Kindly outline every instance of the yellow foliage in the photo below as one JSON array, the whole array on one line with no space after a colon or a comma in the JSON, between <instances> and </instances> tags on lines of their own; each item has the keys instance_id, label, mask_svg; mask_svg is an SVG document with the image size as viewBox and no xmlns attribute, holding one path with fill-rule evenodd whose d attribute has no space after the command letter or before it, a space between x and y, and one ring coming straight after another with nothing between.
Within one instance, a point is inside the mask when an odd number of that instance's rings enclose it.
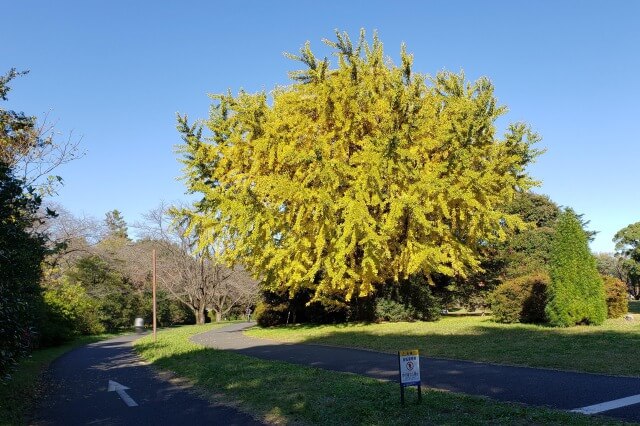
<instances>
[{"instance_id":1,"label":"yellow foliage","mask_svg":"<svg viewBox=\"0 0 640 426\"><path fill-rule=\"evenodd\" d=\"M471 84L463 75L440 71L433 79L411 71L412 57L402 49L400 66L394 66L383 54L382 44L375 36L371 46L362 37L355 47L345 34L338 34L338 42L326 42L336 50L338 67L331 69L327 61L318 62L307 43L298 57L309 69L292 73L293 84L273 90L268 98L265 93L216 94L206 126L211 135L204 138L197 127L188 125L186 117L179 117L179 127L186 143L181 146L188 189L204 196L189 215L192 227L200 233L202 246L218 241L224 248L224 255L230 262L241 260L256 275L265 278L271 286L288 289L292 294L302 288L314 288L317 298L338 293L347 297L368 295L380 283L418 273L431 274L464 275L479 268L479 249L505 237L505 228L521 226L523 222L500 209L520 190L526 190L536 183L525 172L525 167L539 153L530 146L539 139L525 124L512 124L503 138L496 137L495 120L507 110L496 105L492 84L485 77Z\"/></svg>"}]
</instances>

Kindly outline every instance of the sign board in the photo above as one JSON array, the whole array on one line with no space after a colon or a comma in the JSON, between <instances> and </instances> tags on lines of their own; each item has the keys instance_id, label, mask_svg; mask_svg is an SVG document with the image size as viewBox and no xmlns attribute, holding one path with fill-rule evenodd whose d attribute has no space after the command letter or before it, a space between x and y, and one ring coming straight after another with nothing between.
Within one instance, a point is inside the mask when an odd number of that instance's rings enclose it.
<instances>
[{"instance_id":1,"label":"sign board","mask_svg":"<svg viewBox=\"0 0 640 426\"><path fill-rule=\"evenodd\" d=\"M405 387L408 386L419 386L421 382L420 375L419 353L418 350L406 350L404 351L399 351L400 381L401 386Z\"/></svg>"}]
</instances>

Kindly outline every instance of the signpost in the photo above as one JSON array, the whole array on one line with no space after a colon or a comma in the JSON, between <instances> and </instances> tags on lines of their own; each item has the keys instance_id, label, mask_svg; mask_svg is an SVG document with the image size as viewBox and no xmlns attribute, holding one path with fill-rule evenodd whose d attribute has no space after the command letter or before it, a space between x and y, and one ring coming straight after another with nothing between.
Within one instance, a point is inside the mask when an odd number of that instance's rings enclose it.
<instances>
[{"instance_id":1,"label":"signpost","mask_svg":"<svg viewBox=\"0 0 640 426\"><path fill-rule=\"evenodd\" d=\"M419 363L419 350L407 350L398 352L399 369L400 377L401 401L404 406L404 388L408 386L417 386L418 390L418 402L421 402L422 397L421 392L420 366Z\"/></svg>"}]
</instances>

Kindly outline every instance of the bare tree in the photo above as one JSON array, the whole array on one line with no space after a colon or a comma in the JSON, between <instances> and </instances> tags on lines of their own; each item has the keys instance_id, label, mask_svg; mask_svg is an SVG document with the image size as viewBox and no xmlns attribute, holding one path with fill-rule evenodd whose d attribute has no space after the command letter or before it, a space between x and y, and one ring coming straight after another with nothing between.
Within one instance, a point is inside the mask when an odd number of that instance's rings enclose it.
<instances>
[{"instance_id":1,"label":"bare tree","mask_svg":"<svg viewBox=\"0 0 640 426\"><path fill-rule=\"evenodd\" d=\"M149 255L143 257L142 252L150 253L155 247L157 254L157 274L159 285L169 293L172 297L181 302L192 310L199 324L205 323L207 309L213 310L218 322L236 306L254 304L258 293L258 283L242 268L238 266L230 268L219 262L215 250L196 250L197 242L195 235L186 233L187 227L169 212L169 207L163 202L159 207L147 213L144 217L144 222L134 225L142 239L134 247L137 254L133 253L133 258L137 259L136 266L138 276L150 273Z\"/></svg>"}]
</instances>

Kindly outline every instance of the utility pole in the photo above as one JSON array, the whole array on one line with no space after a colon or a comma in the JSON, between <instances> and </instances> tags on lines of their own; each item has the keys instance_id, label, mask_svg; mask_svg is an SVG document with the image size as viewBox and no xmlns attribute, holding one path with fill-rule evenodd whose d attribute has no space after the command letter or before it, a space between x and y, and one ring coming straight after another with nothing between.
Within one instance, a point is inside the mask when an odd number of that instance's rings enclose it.
<instances>
[{"instance_id":1,"label":"utility pole","mask_svg":"<svg viewBox=\"0 0 640 426\"><path fill-rule=\"evenodd\" d=\"M153 334L154 344L157 340L156 331L156 325L157 321L156 320L156 249L153 249L152 254L153 271L152 278L152 294L153 304L152 308L153 316L152 314L153 322Z\"/></svg>"}]
</instances>

